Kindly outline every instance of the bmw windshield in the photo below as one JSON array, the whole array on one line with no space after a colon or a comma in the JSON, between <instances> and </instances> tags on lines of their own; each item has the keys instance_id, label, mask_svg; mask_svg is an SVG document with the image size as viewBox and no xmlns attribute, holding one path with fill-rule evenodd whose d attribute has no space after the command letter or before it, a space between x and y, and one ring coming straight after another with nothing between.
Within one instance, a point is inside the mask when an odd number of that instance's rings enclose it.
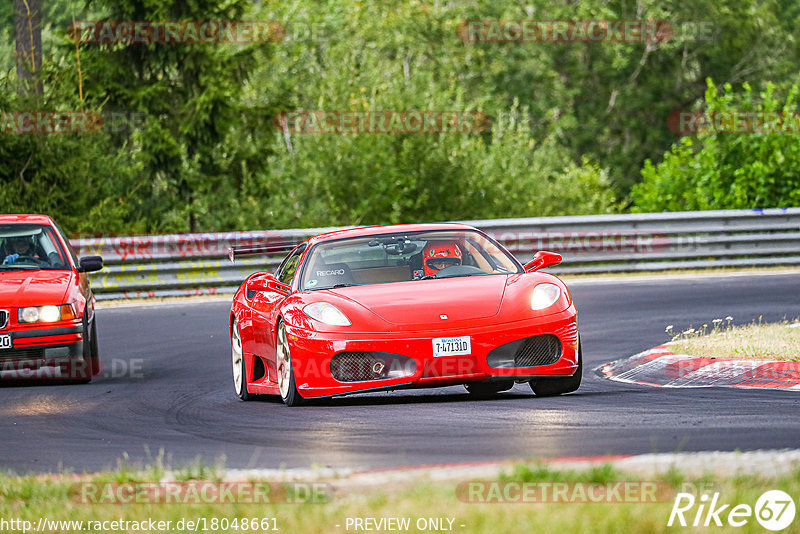
<instances>
[{"instance_id":1,"label":"bmw windshield","mask_svg":"<svg viewBox=\"0 0 800 534\"><path fill-rule=\"evenodd\" d=\"M312 290L407 281L500 274L523 273L523 268L511 255L490 239L478 232L470 230L456 231L437 231L384 234L322 242L313 247L304 263L300 283L300 290Z\"/></svg>"},{"instance_id":2,"label":"bmw windshield","mask_svg":"<svg viewBox=\"0 0 800 534\"><path fill-rule=\"evenodd\" d=\"M0 228L0 270L70 270L69 262L53 228L47 225L19 224L2 224Z\"/></svg>"}]
</instances>

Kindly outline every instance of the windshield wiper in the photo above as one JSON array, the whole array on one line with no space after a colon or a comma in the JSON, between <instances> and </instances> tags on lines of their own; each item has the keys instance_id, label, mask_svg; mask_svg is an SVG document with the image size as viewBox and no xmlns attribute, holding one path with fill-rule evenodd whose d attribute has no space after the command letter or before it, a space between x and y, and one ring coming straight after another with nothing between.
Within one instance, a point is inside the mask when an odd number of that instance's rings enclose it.
<instances>
[{"instance_id":1,"label":"windshield wiper","mask_svg":"<svg viewBox=\"0 0 800 534\"><path fill-rule=\"evenodd\" d=\"M359 286L361 284L349 283L338 283L332 286L317 288L317 290L325 290L349 287Z\"/></svg>"},{"instance_id":2,"label":"windshield wiper","mask_svg":"<svg viewBox=\"0 0 800 534\"><path fill-rule=\"evenodd\" d=\"M488 273L482 272L480 273L471 273L457 274L449 275L445 274L444 276L438 277L435 275L429 275L421 279L427 279L434 278L443 279L463 277L481 276L488 275Z\"/></svg>"}]
</instances>

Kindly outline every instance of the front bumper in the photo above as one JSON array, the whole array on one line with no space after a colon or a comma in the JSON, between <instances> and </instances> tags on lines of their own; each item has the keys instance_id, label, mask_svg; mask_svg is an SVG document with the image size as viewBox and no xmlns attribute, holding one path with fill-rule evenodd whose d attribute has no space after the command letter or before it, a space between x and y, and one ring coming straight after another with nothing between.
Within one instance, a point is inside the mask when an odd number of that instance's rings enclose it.
<instances>
[{"instance_id":1,"label":"front bumper","mask_svg":"<svg viewBox=\"0 0 800 534\"><path fill-rule=\"evenodd\" d=\"M539 318L483 327L442 329L434 332L378 333L361 334L357 333L320 333L286 325L297 387L303 398L335 396L374 390L444 386L480 381L516 380L523 381L539 377L572 376L578 368L578 331L575 309L571 305L567 310ZM401 355L414 361L407 375L389 378L344 382L336 379L331 372L331 361L335 354L350 352L367 351ZM494 367L486 360L491 351L508 343L543 334L557 335L562 347L560 357L553 364L522 367ZM467 336L471 338L471 355L433 357L432 338Z\"/></svg>"},{"instance_id":2,"label":"front bumper","mask_svg":"<svg viewBox=\"0 0 800 534\"><path fill-rule=\"evenodd\" d=\"M64 323L58 326L32 327L22 329L0 330L0 336L10 336L12 348L0 349L0 379L24 379L61 378L73 376L80 366L87 365L83 358L84 354L84 335L82 323Z\"/></svg>"}]
</instances>

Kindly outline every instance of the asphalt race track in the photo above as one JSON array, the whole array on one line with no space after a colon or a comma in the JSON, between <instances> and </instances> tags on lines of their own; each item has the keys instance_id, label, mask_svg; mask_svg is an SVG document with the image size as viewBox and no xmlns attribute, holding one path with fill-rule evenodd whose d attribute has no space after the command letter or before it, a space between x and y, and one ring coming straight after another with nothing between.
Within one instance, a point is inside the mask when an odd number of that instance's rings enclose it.
<instances>
[{"instance_id":1,"label":"asphalt race track","mask_svg":"<svg viewBox=\"0 0 800 534\"><path fill-rule=\"evenodd\" d=\"M732 315L735 323L746 323L762 315L765 322L800 317L800 274L756 274L694 278L619 278L608 281L579 281L570 284L578 309L585 358L584 383L577 393L557 398L536 398L525 384L492 400L472 401L462 387L359 395L291 409L276 400L242 403L233 392L226 321L229 302L200 302L98 310L100 347L107 375L87 385L0 386L0 467L18 472L65 470L79 472L114 467L126 453L129 462L148 463L161 453L170 465L181 465L201 457L210 464L222 458L227 467L273 468L324 465L362 468L401 465L484 461L497 459L710 450L797 448L800 443L800 392L724 389L666 389L616 383L599 377L593 369L600 364L632 354L666 341L665 325L684 328Z\"/></svg>"}]
</instances>

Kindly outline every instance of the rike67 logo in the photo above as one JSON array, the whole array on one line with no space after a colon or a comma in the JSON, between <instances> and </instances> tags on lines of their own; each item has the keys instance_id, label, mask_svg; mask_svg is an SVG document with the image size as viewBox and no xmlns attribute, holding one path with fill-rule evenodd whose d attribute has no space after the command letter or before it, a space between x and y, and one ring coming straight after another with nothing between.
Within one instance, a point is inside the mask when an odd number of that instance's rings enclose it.
<instances>
[{"instance_id":1,"label":"rike67 logo","mask_svg":"<svg viewBox=\"0 0 800 534\"><path fill-rule=\"evenodd\" d=\"M668 526L684 526L701 527L720 526L741 527L745 525L754 517L759 524L764 528L771 531L780 531L788 527L795 518L796 510L794 500L786 493L780 490L770 490L760 495L753 508L748 504L733 504L721 502L719 491L710 496L705 492L698 498L690 493L677 493L667 525Z\"/></svg>"}]
</instances>

